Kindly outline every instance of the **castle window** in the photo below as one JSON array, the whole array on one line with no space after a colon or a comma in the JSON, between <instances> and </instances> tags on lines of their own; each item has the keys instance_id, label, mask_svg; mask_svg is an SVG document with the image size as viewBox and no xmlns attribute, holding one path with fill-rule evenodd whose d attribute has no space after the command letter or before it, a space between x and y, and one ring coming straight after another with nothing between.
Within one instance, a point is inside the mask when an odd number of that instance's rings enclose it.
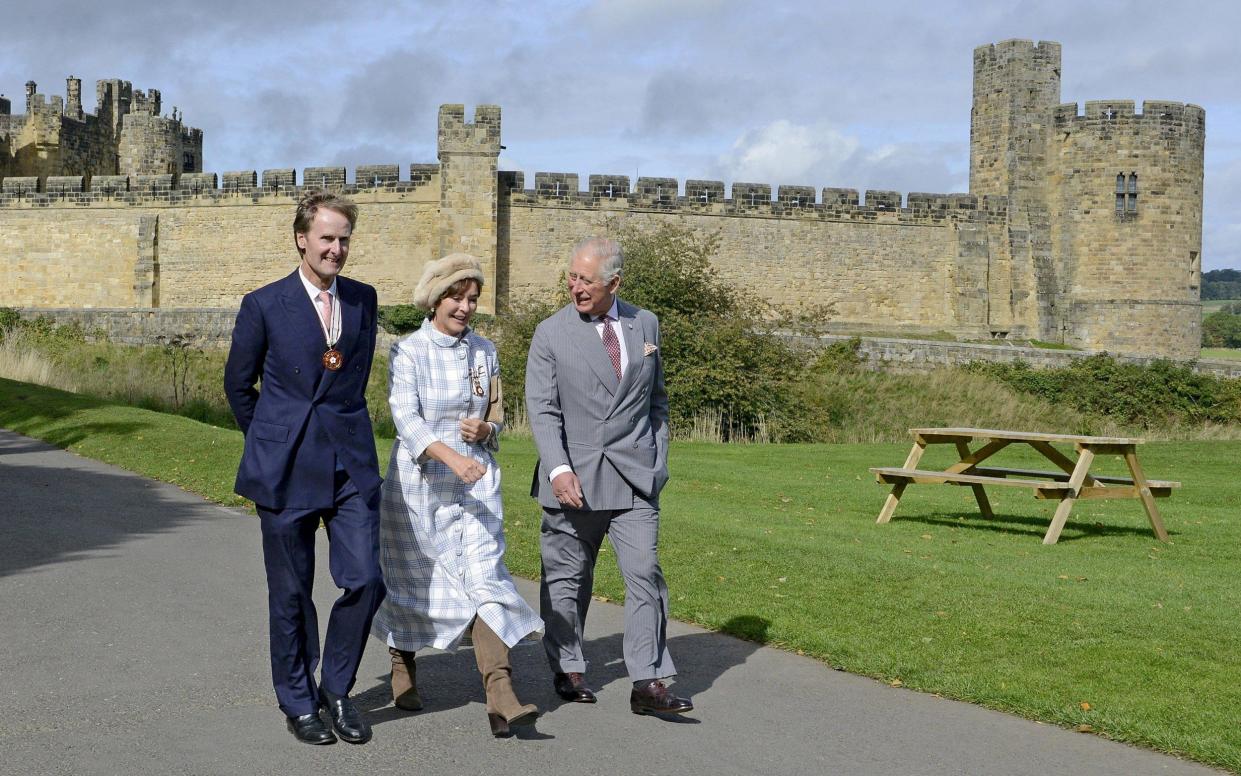
<instances>
[{"instance_id":1,"label":"castle window","mask_svg":"<svg viewBox=\"0 0 1241 776\"><path fill-rule=\"evenodd\" d=\"M195 159L193 154L187 152L183 154L183 172L195 172Z\"/></svg>"},{"instance_id":2,"label":"castle window","mask_svg":"<svg viewBox=\"0 0 1241 776\"><path fill-rule=\"evenodd\" d=\"M1131 173L1127 176L1123 173L1116 175L1115 202L1115 210L1118 215L1137 214L1137 198L1138 194L1136 173Z\"/></svg>"}]
</instances>

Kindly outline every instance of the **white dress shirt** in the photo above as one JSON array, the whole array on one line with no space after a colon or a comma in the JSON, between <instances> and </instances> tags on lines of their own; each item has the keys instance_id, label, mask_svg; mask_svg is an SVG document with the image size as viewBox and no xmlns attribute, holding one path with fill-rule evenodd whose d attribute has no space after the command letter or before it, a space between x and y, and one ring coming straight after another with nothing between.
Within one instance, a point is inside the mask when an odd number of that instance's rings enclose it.
<instances>
[{"instance_id":1,"label":"white dress shirt","mask_svg":"<svg viewBox=\"0 0 1241 776\"><path fill-rule=\"evenodd\" d=\"M322 321L325 317L322 310L323 304L318 296L323 290L312 284L299 267L298 275L318 314L322 327ZM329 295L327 315L326 319L335 323L332 304L336 301L337 287L336 277L332 279L331 286L326 290ZM324 331L325 338L331 339L331 332Z\"/></svg>"}]
</instances>

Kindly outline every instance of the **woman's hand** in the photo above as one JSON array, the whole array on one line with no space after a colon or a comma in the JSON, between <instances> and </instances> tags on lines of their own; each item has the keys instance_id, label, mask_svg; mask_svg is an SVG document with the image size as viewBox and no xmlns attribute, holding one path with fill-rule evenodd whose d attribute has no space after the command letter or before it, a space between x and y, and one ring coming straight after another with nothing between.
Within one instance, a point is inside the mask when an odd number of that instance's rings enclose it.
<instances>
[{"instance_id":1,"label":"woman's hand","mask_svg":"<svg viewBox=\"0 0 1241 776\"><path fill-rule=\"evenodd\" d=\"M471 485L483 477L487 471L487 466L469 457L458 453L446 444L437 440L426 448L425 455L445 465L460 479L467 485Z\"/></svg>"},{"instance_id":2,"label":"woman's hand","mask_svg":"<svg viewBox=\"0 0 1241 776\"><path fill-rule=\"evenodd\" d=\"M451 456L446 456L447 460L443 461L452 471L460 479L467 485L471 485L486 475L487 467L483 464L469 457L458 454L453 451Z\"/></svg>"},{"instance_id":3,"label":"woman's hand","mask_svg":"<svg viewBox=\"0 0 1241 776\"><path fill-rule=\"evenodd\" d=\"M461 436L464 441L468 443L480 444L484 442L491 436L493 429L492 425L486 421L479 418L463 418L459 421Z\"/></svg>"}]
</instances>

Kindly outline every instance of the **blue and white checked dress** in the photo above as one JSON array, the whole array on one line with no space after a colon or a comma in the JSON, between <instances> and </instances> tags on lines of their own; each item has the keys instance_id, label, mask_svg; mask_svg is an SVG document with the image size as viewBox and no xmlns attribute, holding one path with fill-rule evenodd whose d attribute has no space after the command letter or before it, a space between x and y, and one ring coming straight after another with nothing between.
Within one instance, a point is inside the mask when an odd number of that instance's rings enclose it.
<instances>
[{"instance_id":1,"label":"blue and white checked dress","mask_svg":"<svg viewBox=\"0 0 1241 776\"><path fill-rule=\"evenodd\" d=\"M481 417L488 405L491 379L498 376L499 366L494 344L470 331L460 339L438 332L427 319L420 329L394 344L390 352L389 400L397 434L381 496L381 565L388 593L373 621L372 634L389 645L410 652L429 645L444 650L469 640L468 625L477 614L510 647L524 638L541 635L544 623L520 596L505 565L500 473L490 448L462 441L458 422L462 416ZM485 476L468 487L444 464L422 455L428 446L438 440L488 466ZM476 395L472 386L480 384L483 395Z\"/></svg>"}]
</instances>

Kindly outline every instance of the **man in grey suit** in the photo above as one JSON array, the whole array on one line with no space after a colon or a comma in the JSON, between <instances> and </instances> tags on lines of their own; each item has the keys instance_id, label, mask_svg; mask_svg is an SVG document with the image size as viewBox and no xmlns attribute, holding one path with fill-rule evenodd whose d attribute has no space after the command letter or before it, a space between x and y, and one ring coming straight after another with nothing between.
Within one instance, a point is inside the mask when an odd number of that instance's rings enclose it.
<instances>
[{"instance_id":1,"label":"man in grey suit","mask_svg":"<svg viewBox=\"0 0 1241 776\"><path fill-rule=\"evenodd\" d=\"M694 708L688 699L676 697L662 681L676 673L666 646L668 591L657 556L660 493L668 478L668 404L664 384L658 320L655 315L617 299L624 257L617 241L598 237L584 240L573 251L567 277L572 302L540 323L530 346L526 376L527 412L540 457L531 491L543 508L542 537L541 615L547 627L544 643L554 675L554 689L564 700L593 703L596 699L583 678L588 665L583 652L584 625L592 593L594 568L604 535L610 536L626 590L623 654L633 688L630 701L633 713L683 713Z\"/></svg>"}]
</instances>

